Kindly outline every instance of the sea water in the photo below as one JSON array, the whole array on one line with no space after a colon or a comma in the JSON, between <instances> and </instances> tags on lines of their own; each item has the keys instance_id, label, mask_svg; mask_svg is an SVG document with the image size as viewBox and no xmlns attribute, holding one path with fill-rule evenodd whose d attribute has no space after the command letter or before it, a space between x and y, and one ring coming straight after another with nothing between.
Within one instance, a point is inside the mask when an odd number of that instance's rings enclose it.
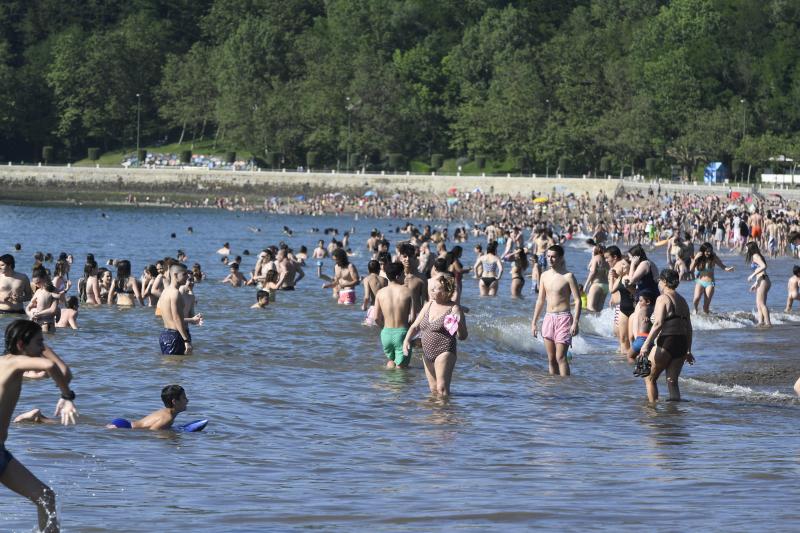
<instances>
[{"instance_id":1,"label":"sea water","mask_svg":"<svg viewBox=\"0 0 800 533\"><path fill-rule=\"evenodd\" d=\"M150 308L82 307L76 331L60 329L45 340L72 366L80 420L78 426L12 425L6 447L33 472L56 490L64 531L336 531L571 530L787 530L795 527L800 455L797 420L800 408L791 388L798 375L798 315L783 313L790 259L769 260L774 329L754 329L754 298L745 279L749 272L741 256L724 252L721 259L738 270L718 273L712 316L693 317L695 365L685 367L680 381L684 402L647 404L643 382L615 351L611 310L583 318L574 345L571 378L549 377L542 342L529 334L533 305L529 281L523 299L511 300L508 275L502 279L498 298L478 298L476 281L465 275L464 291L469 339L459 344L450 402L431 400L420 360L416 355L408 371L385 371L377 330L363 327L360 308L337 306L310 265L296 292L283 293L265 310L248 309L256 301L253 287L237 289L218 283L228 272L215 251L227 240L236 255L249 248L242 270L250 270L261 248L283 241L312 250L325 228L354 229L352 261L364 275L368 255L363 245L372 227L384 232L393 245L404 237L393 232L404 221L345 217L294 217L213 210L0 206L0 246L9 253L14 242L22 243L16 270L29 274L35 250L75 255L71 278L77 284L87 252L94 253L101 265L109 258L130 259L137 277L147 264L182 249L209 274L194 290L206 324L192 328L194 355L164 358L157 347L161 323ZM186 387L190 407L177 420L211 419L204 433L105 430L102 426L115 417L136 418L160 407L160 388L173 382ZM30 531L36 517L33 505L0 488L0 531ZM16 413L36 407L50 415L60 394L51 381L26 382ZM587 247L575 242L567 248L567 263L582 283L590 256ZM464 245L466 266L474 263L474 238ZM694 284L685 281L678 290L690 300ZM661 251L650 254L661 267L665 262ZM292 237L282 234L284 224L294 231Z\"/></svg>"}]
</instances>

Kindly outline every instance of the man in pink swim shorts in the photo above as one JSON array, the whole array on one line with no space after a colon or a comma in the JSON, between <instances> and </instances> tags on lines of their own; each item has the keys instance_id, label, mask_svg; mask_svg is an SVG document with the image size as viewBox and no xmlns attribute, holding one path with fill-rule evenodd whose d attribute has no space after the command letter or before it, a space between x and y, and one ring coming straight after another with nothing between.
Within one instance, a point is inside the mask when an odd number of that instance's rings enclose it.
<instances>
[{"instance_id":1,"label":"man in pink swim shorts","mask_svg":"<svg viewBox=\"0 0 800 533\"><path fill-rule=\"evenodd\" d=\"M537 324L542 311L546 304L546 312L541 331L547 353L550 374L565 376L571 375L566 352L571 345L572 337L578 334L578 324L581 312L581 303L578 285L574 275L566 270L563 249L560 245L553 245L546 250L546 258L549 269L541 274L539 292L534 311L531 327L534 337L538 336L539 330ZM570 309L570 297L574 302L574 316Z\"/></svg>"}]
</instances>

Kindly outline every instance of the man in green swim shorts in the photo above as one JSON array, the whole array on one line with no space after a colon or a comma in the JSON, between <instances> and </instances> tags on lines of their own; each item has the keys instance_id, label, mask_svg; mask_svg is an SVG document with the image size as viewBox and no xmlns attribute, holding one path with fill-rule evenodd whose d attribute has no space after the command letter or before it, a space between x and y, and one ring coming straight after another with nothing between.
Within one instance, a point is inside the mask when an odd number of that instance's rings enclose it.
<instances>
[{"instance_id":1,"label":"man in green swim shorts","mask_svg":"<svg viewBox=\"0 0 800 533\"><path fill-rule=\"evenodd\" d=\"M377 292L375 298L375 319L377 324L383 328L381 332L381 340L384 352L388 359L386 366L391 369L408 367L411 359L411 352L404 356L403 349L403 343L410 324L415 318L413 314L413 291L404 285L404 267L402 263L394 262L386 265L385 271L389 284Z\"/></svg>"}]
</instances>

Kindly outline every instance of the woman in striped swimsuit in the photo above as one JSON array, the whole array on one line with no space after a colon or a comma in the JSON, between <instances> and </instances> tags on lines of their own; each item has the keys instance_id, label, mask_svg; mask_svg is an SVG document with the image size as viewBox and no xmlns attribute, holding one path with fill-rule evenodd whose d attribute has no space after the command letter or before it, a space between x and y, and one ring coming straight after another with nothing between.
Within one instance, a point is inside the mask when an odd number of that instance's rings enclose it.
<instances>
[{"instance_id":1,"label":"woman in striped swimsuit","mask_svg":"<svg viewBox=\"0 0 800 533\"><path fill-rule=\"evenodd\" d=\"M404 341L404 353L410 353L410 344L413 337L420 331L423 350L423 362L431 393L445 397L450 395L450 384L457 357L457 338L464 341L468 336L465 317L459 305L452 303L452 296L455 290L455 282L451 276L439 276L431 286L429 302L422 308L414 323L410 326ZM457 329L451 325L457 319Z\"/></svg>"}]
</instances>

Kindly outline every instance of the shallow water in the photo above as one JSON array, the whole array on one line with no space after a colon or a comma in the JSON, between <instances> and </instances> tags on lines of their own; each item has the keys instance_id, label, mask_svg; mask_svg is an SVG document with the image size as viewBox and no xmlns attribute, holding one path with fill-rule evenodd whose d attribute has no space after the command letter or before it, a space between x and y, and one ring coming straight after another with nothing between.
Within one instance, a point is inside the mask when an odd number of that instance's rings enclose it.
<instances>
[{"instance_id":1,"label":"shallow water","mask_svg":"<svg viewBox=\"0 0 800 533\"><path fill-rule=\"evenodd\" d=\"M571 379L549 377L542 342L529 336L533 299L510 300L507 275L497 299L479 299L473 281L464 281L470 339L460 343L451 402L431 401L421 363L416 356L409 371L385 371L376 331L361 327L362 311L336 306L311 269L295 293L279 293L277 304L264 311L247 309L255 299L252 288L234 289L217 283L227 272L214 251L227 240L237 253L285 240L296 249L325 237L308 229L355 226L356 266L366 272L363 244L372 226L388 232L400 221L270 216L219 211L1 206L0 245L5 249L21 241L25 252L17 255L18 271L29 273L33 251L72 252L76 259L72 279L77 280L85 254L131 259L136 274L148 263L182 248L210 274L195 290L206 324L192 329L196 354L187 358L163 358L156 342L161 325L150 309L83 308L77 332L61 330L47 340L73 368L81 418L77 427L15 425L6 446L32 471L56 490L65 531L240 531L305 529L402 531L570 529L741 530L788 530L795 521L800 450L796 420L800 409L791 387L800 372L796 347L799 316L782 314L791 261L771 260L773 330L753 329L753 302L742 257L722 254L738 271L719 274L712 316L694 319L696 366L685 368L681 383L685 402L647 405L642 382L614 352L610 311L582 318L582 334L574 343ZM175 382L187 388L190 409L177 420L211 419L203 433L107 431L101 426L113 417L137 418L159 407L161 386ZM0 531L30 531L35 521L34 507L1 488ZM59 395L51 381L26 383L17 412L39 406L49 414ZM567 262L583 279L589 251L568 249ZM472 263L472 241L465 246L465 263ZM284 223L296 231L291 239L280 232ZM687 298L693 286L686 282L679 288ZM256 262L253 254L244 260L244 271Z\"/></svg>"}]
</instances>

